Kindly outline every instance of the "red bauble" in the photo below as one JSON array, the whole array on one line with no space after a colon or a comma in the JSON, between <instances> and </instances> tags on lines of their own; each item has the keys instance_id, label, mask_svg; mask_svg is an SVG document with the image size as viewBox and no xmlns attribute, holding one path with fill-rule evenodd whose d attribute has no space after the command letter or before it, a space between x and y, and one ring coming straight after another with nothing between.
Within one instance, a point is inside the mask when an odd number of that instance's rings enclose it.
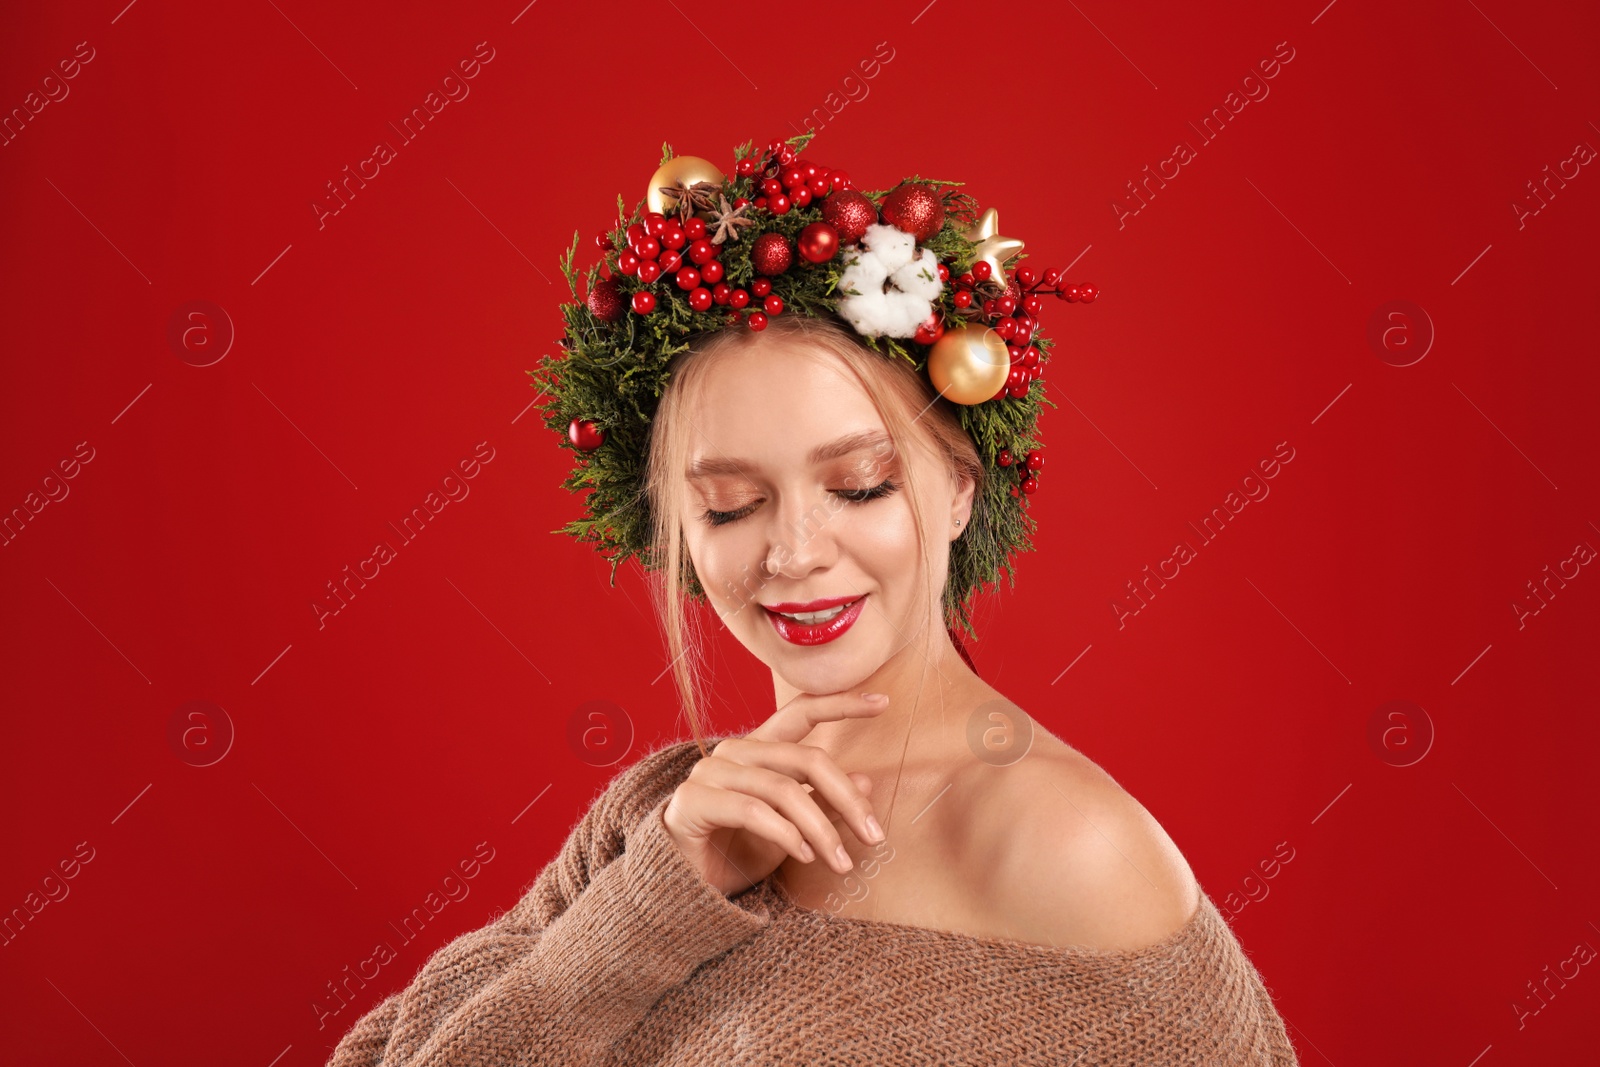
<instances>
[{"instance_id":1,"label":"red bauble","mask_svg":"<svg viewBox=\"0 0 1600 1067\"><path fill-rule=\"evenodd\" d=\"M751 250L751 261L753 269L759 274L769 276L780 275L789 269L793 262L793 252L785 238L778 232L769 232L756 239Z\"/></svg>"},{"instance_id":2,"label":"red bauble","mask_svg":"<svg viewBox=\"0 0 1600 1067\"><path fill-rule=\"evenodd\" d=\"M899 185L886 196L881 204L884 222L916 237L919 242L926 242L938 233L944 222L944 212L939 195L932 186L922 183L910 182Z\"/></svg>"},{"instance_id":3,"label":"red bauble","mask_svg":"<svg viewBox=\"0 0 1600 1067\"><path fill-rule=\"evenodd\" d=\"M574 446L583 451L593 451L602 445L605 439L604 431L600 429L590 420L574 419L570 421L568 433L569 439Z\"/></svg>"},{"instance_id":4,"label":"red bauble","mask_svg":"<svg viewBox=\"0 0 1600 1067\"><path fill-rule=\"evenodd\" d=\"M604 279L597 282L588 294L587 303L588 308L597 319L604 322L613 322L624 316L626 309L618 284L612 279Z\"/></svg>"},{"instance_id":5,"label":"red bauble","mask_svg":"<svg viewBox=\"0 0 1600 1067\"><path fill-rule=\"evenodd\" d=\"M879 221L877 209L869 198L856 190L836 190L823 203L821 210L823 219L834 227L841 244L850 245L859 242L868 227Z\"/></svg>"},{"instance_id":6,"label":"red bauble","mask_svg":"<svg viewBox=\"0 0 1600 1067\"><path fill-rule=\"evenodd\" d=\"M830 260L836 255L839 244L839 234L836 228L828 222L814 222L804 227L799 233L797 239L797 247L801 256L811 263L824 263Z\"/></svg>"}]
</instances>

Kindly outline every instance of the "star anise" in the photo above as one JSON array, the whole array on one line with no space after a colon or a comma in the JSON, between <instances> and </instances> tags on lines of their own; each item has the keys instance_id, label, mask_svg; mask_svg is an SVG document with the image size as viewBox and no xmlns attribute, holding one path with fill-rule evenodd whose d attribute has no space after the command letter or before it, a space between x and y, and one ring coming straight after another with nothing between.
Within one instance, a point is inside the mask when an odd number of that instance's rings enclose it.
<instances>
[{"instance_id":1,"label":"star anise","mask_svg":"<svg viewBox=\"0 0 1600 1067\"><path fill-rule=\"evenodd\" d=\"M749 205L732 206L725 196L719 193L720 210L713 208L715 232L710 239L712 244L719 245L729 241L738 243L738 228L755 226L757 221L744 214Z\"/></svg>"},{"instance_id":2,"label":"star anise","mask_svg":"<svg viewBox=\"0 0 1600 1067\"><path fill-rule=\"evenodd\" d=\"M676 211L680 217L680 222L686 223L696 209L708 210L713 208L712 194L720 192L721 186L716 183L700 181L687 185L681 180L673 185L658 187L660 193L674 201L671 211Z\"/></svg>"}]
</instances>

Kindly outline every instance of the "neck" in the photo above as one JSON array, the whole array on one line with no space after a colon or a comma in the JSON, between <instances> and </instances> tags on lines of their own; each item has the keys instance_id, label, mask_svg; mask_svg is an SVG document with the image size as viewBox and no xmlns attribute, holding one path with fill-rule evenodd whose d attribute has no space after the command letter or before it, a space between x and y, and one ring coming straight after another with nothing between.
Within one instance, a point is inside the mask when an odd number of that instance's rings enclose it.
<instances>
[{"instance_id":1,"label":"neck","mask_svg":"<svg viewBox=\"0 0 1600 1067\"><path fill-rule=\"evenodd\" d=\"M925 639L907 643L850 692L880 692L889 695L889 708L876 716L821 722L814 727L804 742L822 748L847 770L878 767L962 741L966 731L965 715L981 701L1000 695L969 668L954 645L947 630L940 624L930 649ZM773 672L776 706L782 707L801 692Z\"/></svg>"}]
</instances>

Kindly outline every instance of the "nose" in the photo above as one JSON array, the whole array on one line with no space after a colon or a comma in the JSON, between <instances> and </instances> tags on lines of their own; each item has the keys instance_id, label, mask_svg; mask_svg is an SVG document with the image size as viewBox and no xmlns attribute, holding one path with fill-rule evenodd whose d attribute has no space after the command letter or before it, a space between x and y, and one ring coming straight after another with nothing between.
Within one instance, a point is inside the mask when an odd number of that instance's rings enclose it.
<instances>
[{"instance_id":1,"label":"nose","mask_svg":"<svg viewBox=\"0 0 1600 1067\"><path fill-rule=\"evenodd\" d=\"M768 533L766 552L759 565L760 573L766 578L785 577L801 580L815 570L829 568L838 558L834 524L837 520L836 514L825 505L823 496L798 496L792 494L782 506L768 509L772 525Z\"/></svg>"}]
</instances>

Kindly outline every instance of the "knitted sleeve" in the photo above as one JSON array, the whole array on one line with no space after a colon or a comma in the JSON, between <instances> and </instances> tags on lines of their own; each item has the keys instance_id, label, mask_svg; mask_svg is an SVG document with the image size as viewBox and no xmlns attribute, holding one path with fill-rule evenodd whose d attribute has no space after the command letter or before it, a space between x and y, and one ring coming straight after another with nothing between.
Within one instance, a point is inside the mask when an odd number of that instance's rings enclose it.
<instances>
[{"instance_id":1,"label":"knitted sleeve","mask_svg":"<svg viewBox=\"0 0 1600 1067\"><path fill-rule=\"evenodd\" d=\"M561 851L512 910L484 928L464 934L436 951L406 988L389 996L356 1021L335 1049L327 1067L480 1067L507 1063L580 1065L596 1062L668 991L687 980L696 968L766 927L771 914L727 897L701 877L674 844L662 819L672 791L700 755L693 742L679 742L650 754L616 778L573 829Z\"/></svg>"}]
</instances>

